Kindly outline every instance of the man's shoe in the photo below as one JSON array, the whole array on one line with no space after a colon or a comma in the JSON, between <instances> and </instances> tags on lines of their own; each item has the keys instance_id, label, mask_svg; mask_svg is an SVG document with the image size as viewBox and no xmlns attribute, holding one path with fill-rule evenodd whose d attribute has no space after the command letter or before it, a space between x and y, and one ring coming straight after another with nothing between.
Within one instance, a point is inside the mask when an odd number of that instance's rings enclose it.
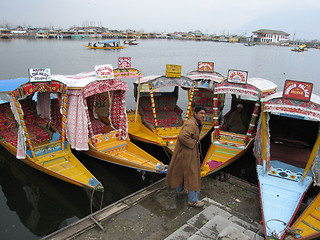
<instances>
[{"instance_id":1,"label":"man's shoe","mask_svg":"<svg viewBox=\"0 0 320 240\"><path fill-rule=\"evenodd\" d=\"M184 190L180 192L175 192L179 195L189 194L188 193L188 191L186 190Z\"/></svg>"},{"instance_id":2,"label":"man's shoe","mask_svg":"<svg viewBox=\"0 0 320 240\"><path fill-rule=\"evenodd\" d=\"M202 201L197 201L199 202L188 202L188 205L192 207L200 208L204 206L206 204Z\"/></svg>"}]
</instances>

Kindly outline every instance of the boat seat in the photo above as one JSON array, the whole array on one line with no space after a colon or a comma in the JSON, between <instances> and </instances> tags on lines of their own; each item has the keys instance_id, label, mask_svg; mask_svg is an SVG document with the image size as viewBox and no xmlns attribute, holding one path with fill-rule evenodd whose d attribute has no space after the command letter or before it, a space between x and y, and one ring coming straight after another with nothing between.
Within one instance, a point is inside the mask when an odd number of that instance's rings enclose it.
<instances>
[{"instance_id":1,"label":"boat seat","mask_svg":"<svg viewBox=\"0 0 320 240\"><path fill-rule=\"evenodd\" d=\"M93 135L102 134L105 132L104 130L106 126L104 123L99 120L94 119L90 119L93 132Z\"/></svg>"},{"instance_id":2,"label":"boat seat","mask_svg":"<svg viewBox=\"0 0 320 240\"><path fill-rule=\"evenodd\" d=\"M206 109L206 113L213 113L213 94L212 90L202 89L195 89L194 94L193 100L192 104L193 108L197 106L201 106L205 108Z\"/></svg>"},{"instance_id":3,"label":"boat seat","mask_svg":"<svg viewBox=\"0 0 320 240\"><path fill-rule=\"evenodd\" d=\"M35 144L50 141L51 133L47 128L48 122L50 120L39 117L36 113L36 110L34 101L28 99L20 101L24 113L24 117L27 129L31 139ZM17 141L18 125L11 110L10 103L0 104L0 138L4 141L11 143L15 148L17 145Z\"/></svg>"},{"instance_id":4,"label":"boat seat","mask_svg":"<svg viewBox=\"0 0 320 240\"><path fill-rule=\"evenodd\" d=\"M180 107L176 105L177 101L177 96L168 95L168 96L154 96L154 102L156 113L159 128L160 127L177 127L181 126L183 122L182 116L182 111ZM151 102L150 96L146 97L140 97L139 112L141 115L143 121L149 128L154 128L154 120Z\"/></svg>"},{"instance_id":5,"label":"boat seat","mask_svg":"<svg viewBox=\"0 0 320 240\"><path fill-rule=\"evenodd\" d=\"M182 125L183 124L183 120L181 116L174 111L156 111L157 119L158 123L158 127L178 127ZM151 128L155 128L154 121L153 111L144 111L143 113L143 117L142 117L145 124Z\"/></svg>"},{"instance_id":6,"label":"boat seat","mask_svg":"<svg viewBox=\"0 0 320 240\"><path fill-rule=\"evenodd\" d=\"M276 160L295 166L300 168L304 168L305 167L311 153L311 149L309 144L307 142L290 138L277 137L279 138L275 138L270 141L270 160Z\"/></svg>"},{"instance_id":7,"label":"boat seat","mask_svg":"<svg viewBox=\"0 0 320 240\"><path fill-rule=\"evenodd\" d=\"M47 129L42 128L39 126L35 124L27 124L26 126L28 130L28 132L32 142L36 145L40 143L47 142L49 142L51 138L51 131ZM16 147L17 145L17 141L18 135L17 137L18 131L18 127L14 127L16 128L11 128L4 130L0 131L0 139L11 144Z\"/></svg>"},{"instance_id":8,"label":"boat seat","mask_svg":"<svg viewBox=\"0 0 320 240\"><path fill-rule=\"evenodd\" d=\"M17 123L11 110L10 105L9 103L5 103L0 105L0 131L6 130L8 129L17 127Z\"/></svg>"}]
</instances>

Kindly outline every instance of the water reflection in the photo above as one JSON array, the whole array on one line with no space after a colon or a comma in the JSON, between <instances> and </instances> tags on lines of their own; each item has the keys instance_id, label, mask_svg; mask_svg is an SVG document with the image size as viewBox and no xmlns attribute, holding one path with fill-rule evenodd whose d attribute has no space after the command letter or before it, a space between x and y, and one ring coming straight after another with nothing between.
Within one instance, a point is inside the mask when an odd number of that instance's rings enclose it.
<instances>
[{"instance_id":1,"label":"water reflection","mask_svg":"<svg viewBox=\"0 0 320 240\"><path fill-rule=\"evenodd\" d=\"M0 239L21 239L21 235L26 239L33 239L45 236L86 216L91 213L151 184L163 177L157 174L147 174L120 166L99 161L80 153L75 153L79 160L101 181L105 188L104 193L87 191L81 187L75 186L54 178L36 170L28 166L13 156L0 146L0 183L2 191L6 201L2 201L8 206L1 206L1 208L9 208L2 212L6 217L0 218ZM16 216L20 220L15 220Z\"/></svg>"},{"instance_id":2,"label":"water reflection","mask_svg":"<svg viewBox=\"0 0 320 240\"><path fill-rule=\"evenodd\" d=\"M35 170L21 162L1 147L0 166L0 183L2 191L6 199L6 204L11 211L15 212L23 225L36 236L40 237L48 234L64 226L68 225L71 221L75 221L85 216L88 212L89 200L84 191L72 185L65 188L64 183ZM19 228L19 223L13 222L11 223L6 219L1 218L1 225L6 226L17 226L10 230L1 227L0 239L9 239L16 235L21 235L25 230ZM77 201L77 199L83 199L83 201Z\"/></svg>"}]
</instances>

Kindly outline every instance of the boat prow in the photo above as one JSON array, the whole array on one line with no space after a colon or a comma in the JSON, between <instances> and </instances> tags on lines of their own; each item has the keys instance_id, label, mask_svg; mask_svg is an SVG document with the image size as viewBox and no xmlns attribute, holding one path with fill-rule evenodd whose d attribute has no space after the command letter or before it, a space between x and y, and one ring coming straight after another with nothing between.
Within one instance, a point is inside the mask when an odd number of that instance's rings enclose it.
<instances>
[{"instance_id":1,"label":"boat prow","mask_svg":"<svg viewBox=\"0 0 320 240\"><path fill-rule=\"evenodd\" d=\"M301 177L301 173L292 172L287 170L286 166L271 169L269 173L265 174L262 166L258 164L257 169L261 201L262 213L264 221L266 236L272 236L278 239L283 239L286 229L290 224L301 203L302 200L307 190L310 186L312 182L312 177L308 176L302 182Z\"/></svg>"},{"instance_id":2,"label":"boat prow","mask_svg":"<svg viewBox=\"0 0 320 240\"><path fill-rule=\"evenodd\" d=\"M238 134L224 131L220 131L220 135L219 139L212 140L212 143L209 148L201 168L201 177L204 177L220 170L226 166L230 164L246 153L248 149L252 146L253 142L253 138L249 138L247 141L247 136L242 134ZM214 133L212 133L212 137L214 138Z\"/></svg>"},{"instance_id":3,"label":"boat prow","mask_svg":"<svg viewBox=\"0 0 320 240\"><path fill-rule=\"evenodd\" d=\"M93 157L120 165L140 170L158 173L166 173L167 170L167 166L134 144L128 139L124 140L117 139L118 131L115 130L108 133L96 135L91 139L89 143L90 147L86 154Z\"/></svg>"}]
</instances>

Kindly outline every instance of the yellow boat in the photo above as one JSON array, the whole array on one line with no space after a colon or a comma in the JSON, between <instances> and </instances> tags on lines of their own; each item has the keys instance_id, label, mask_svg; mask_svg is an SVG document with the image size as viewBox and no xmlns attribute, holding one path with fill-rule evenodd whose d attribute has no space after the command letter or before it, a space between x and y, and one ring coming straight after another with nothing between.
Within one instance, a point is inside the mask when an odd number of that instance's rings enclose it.
<instances>
[{"instance_id":1,"label":"yellow boat","mask_svg":"<svg viewBox=\"0 0 320 240\"><path fill-rule=\"evenodd\" d=\"M268 80L260 78L249 78L242 83L234 82L230 80L216 84L214 89L215 99L213 106L214 114L214 130L211 135L211 144L208 150L201 167L201 176L204 177L221 169L238 159L241 156L252 146L255 135L254 132L255 130L260 109L260 102L261 98L275 92L277 85ZM218 94L227 94L232 95L231 99L230 110L223 116L226 117L236 110L237 105L241 103L244 107L244 111L248 114L248 119L251 119L246 134L242 134L230 132L220 118L222 114L221 110L223 106L218 106Z\"/></svg>"},{"instance_id":2,"label":"yellow boat","mask_svg":"<svg viewBox=\"0 0 320 240\"><path fill-rule=\"evenodd\" d=\"M305 210L294 223L290 228L289 232L284 239L286 240L297 239L303 240L312 239L316 239L320 238L320 194L318 194L315 198Z\"/></svg>"},{"instance_id":3,"label":"yellow boat","mask_svg":"<svg viewBox=\"0 0 320 240\"><path fill-rule=\"evenodd\" d=\"M195 87L193 95L192 106L191 110L196 106L200 106L205 107L206 111L206 116L205 121L203 121L202 129L200 135L200 140L204 139L212 130L214 126L214 113L213 109L214 89L215 84L220 83L227 78L220 73L213 70L214 63L208 62L198 62L198 70L193 71L189 72L186 76L193 80L195 83ZM218 106L223 106L224 99L224 95L219 94L218 97Z\"/></svg>"},{"instance_id":4,"label":"yellow boat","mask_svg":"<svg viewBox=\"0 0 320 240\"><path fill-rule=\"evenodd\" d=\"M7 100L0 105L1 111L0 144L21 161L38 170L65 181L82 187L97 190L103 190L103 186L99 182L81 163L71 152L69 144L66 139L66 125L65 120L67 95L66 94L67 88L63 83L56 81L45 81L29 82L29 79L19 78L19 79L0 80L1 96L1 101ZM61 101L62 120L60 128L61 134L53 133L49 124L50 120L50 94L58 96ZM32 100L34 93L37 93L37 101Z\"/></svg>"},{"instance_id":5,"label":"yellow boat","mask_svg":"<svg viewBox=\"0 0 320 240\"><path fill-rule=\"evenodd\" d=\"M72 75L52 75L53 79L57 79L62 82L66 83L68 87L69 103L67 118L69 137L71 147L79 151L83 151L88 155L101 160L140 170L158 173L166 173L166 165L161 162L131 142L127 132L128 124L126 116L125 94L128 89L127 84L120 80L114 79L113 68L111 79L105 80L99 80L96 76L96 72L83 73Z\"/></svg>"},{"instance_id":6,"label":"yellow boat","mask_svg":"<svg viewBox=\"0 0 320 240\"><path fill-rule=\"evenodd\" d=\"M129 46L120 45L120 41L119 39L115 39L113 40L101 41L94 43L87 43L89 44L84 46L91 49L105 49L103 50L122 49L126 48Z\"/></svg>"},{"instance_id":7,"label":"yellow boat","mask_svg":"<svg viewBox=\"0 0 320 240\"><path fill-rule=\"evenodd\" d=\"M184 88L191 92L186 111L185 119L189 118L191 110L191 102L193 95L194 83L190 78L183 76L176 77L158 76L145 76L135 83L135 87L136 107L135 111L128 112L129 130L130 137L133 139L161 146L170 154L172 154L174 150L176 141L181 129L184 120L181 115L183 111L177 104L179 92L179 88ZM160 92L160 88L173 88L173 91Z\"/></svg>"}]
</instances>

